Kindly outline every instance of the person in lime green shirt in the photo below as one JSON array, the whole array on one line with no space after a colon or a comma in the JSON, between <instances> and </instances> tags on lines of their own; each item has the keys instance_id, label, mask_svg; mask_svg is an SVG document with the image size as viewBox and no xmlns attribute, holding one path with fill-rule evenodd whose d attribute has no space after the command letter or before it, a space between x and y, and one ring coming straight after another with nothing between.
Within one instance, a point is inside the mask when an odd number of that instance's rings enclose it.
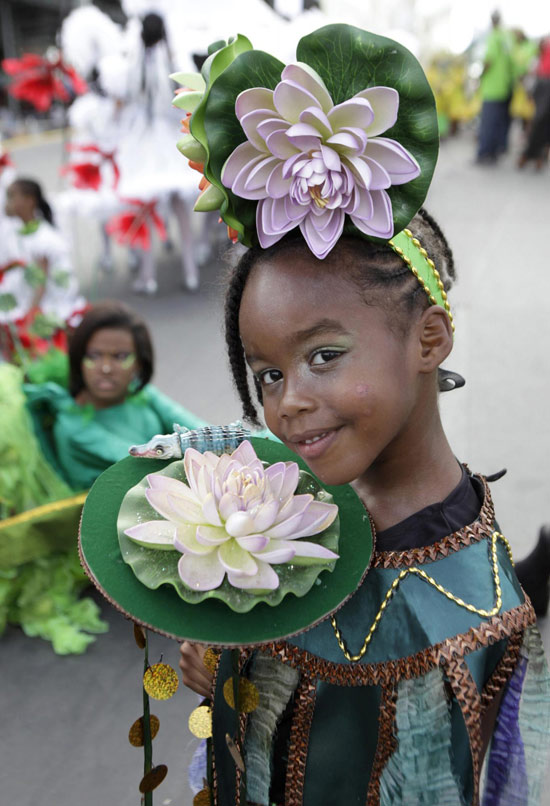
<instances>
[{"instance_id":1,"label":"person in lime green shirt","mask_svg":"<svg viewBox=\"0 0 550 806\"><path fill-rule=\"evenodd\" d=\"M510 41L507 33L502 29L500 15L497 11L491 16L492 28L487 39L483 70L480 83L482 107L478 141L477 163L494 163L500 154L505 153L507 146L507 139L510 120L508 109L513 89L514 75Z\"/></svg>"}]
</instances>

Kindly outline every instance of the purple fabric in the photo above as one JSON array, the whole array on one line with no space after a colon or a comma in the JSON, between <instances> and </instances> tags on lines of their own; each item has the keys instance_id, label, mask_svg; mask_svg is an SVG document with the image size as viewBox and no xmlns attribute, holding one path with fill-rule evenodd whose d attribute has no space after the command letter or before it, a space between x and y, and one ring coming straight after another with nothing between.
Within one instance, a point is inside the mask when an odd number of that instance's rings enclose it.
<instances>
[{"instance_id":1,"label":"purple fabric","mask_svg":"<svg viewBox=\"0 0 550 806\"><path fill-rule=\"evenodd\" d=\"M519 727L519 711L521 695L527 667L527 658L521 657L508 684L501 703L493 736L487 770L487 778L483 801L483 806L524 806L528 801L528 786L523 742Z\"/></svg>"}]
</instances>

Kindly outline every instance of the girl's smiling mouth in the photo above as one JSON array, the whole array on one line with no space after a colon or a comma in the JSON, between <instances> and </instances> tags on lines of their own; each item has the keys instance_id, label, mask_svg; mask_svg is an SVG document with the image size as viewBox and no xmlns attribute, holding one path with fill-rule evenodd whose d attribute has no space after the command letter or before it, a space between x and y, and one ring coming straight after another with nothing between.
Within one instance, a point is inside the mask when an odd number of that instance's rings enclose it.
<instances>
[{"instance_id":1,"label":"girl's smiling mouth","mask_svg":"<svg viewBox=\"0 0 550 806\"><path fill-rule=\"evenodd\" d=\"M296 452L306 460L319 458L332 445L341 426L324 430L318 430L295 434L288 438L287 443Z\"/></svg>"}]
</instances>

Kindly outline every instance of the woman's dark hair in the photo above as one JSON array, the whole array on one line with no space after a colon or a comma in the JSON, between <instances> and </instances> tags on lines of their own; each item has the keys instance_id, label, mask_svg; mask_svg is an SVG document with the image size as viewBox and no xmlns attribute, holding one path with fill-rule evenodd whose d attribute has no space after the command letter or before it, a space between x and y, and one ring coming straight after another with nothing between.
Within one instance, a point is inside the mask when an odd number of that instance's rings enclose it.
<instances>
[{"instance_id":1,"label":"woman's dark hair","mask_svg":"<svg viewBox=\"0 0 550 806\"><path fill-rule=\"evenodd\" d=\"M42 189L38 182L34 180L26 178L18 178L13 183L23 195L31 196L34 199L35 205L40 211L44 219L49 223L53 225L54 221L51 207L42 194Z\"/></svg>"},{"instance_id":2,"label":"woman's dark hair","mask_svg":"<svg viewBox=\"0 0 550 806\"><path fill-rule=\"evenodd\" d=\"M114 301L106 301L95 305L85 313L84 317L69 338L69 390L72 396L76 397L85 387L82 371L82 361L85 356L88 343L95 332L101 329L108 328L124 330L130 332L133 338L139 372L139 383L136 392L142 389L152 377L154 362L153 349L149 331L144 321L128 307L122 303Z\"/></svg>"},{"instance_id":3,"label":"woman's dark hair","mask_svg":"<svg viewBox=\"0 0 550 806\"><path fill-rule=\"evenodd\" d=\"M366 303L385 307L392 313L390 324L406 333L414 311L423 310L429 306L428 298L423 288L403 261L388 244L368 241L358 235L351 235L342 237L327 260L334 259L341 270L347 271L360 288ZM244 352L239 331L239 310L244 289L251 270L257 264L284 253L306 254L314 260L299 230L294 229L269 249L254 247L244 253L230 274L225 301L225 334L229 360L234 383L242 403L244 418L258 425L258 414L251 395ZM409 226L435 263L447 293L451 287L455 276L454 258L448 243L440 227L428 212L421 207ZM254 380L258 401L262 402L260 384Z\"/></svg>"},{"instance_id":4,"label":"woman's dark hair","mask_svg":"<svg viewBox=\"0 0 550 806\"><path fill-rule=\"evenodd\" d=\"M166 38L166 32L163 18L157 13L152 12L145 15L142 20L142 26L141 37L145 48L150 48Z\"/></svg>"}]
</instances>

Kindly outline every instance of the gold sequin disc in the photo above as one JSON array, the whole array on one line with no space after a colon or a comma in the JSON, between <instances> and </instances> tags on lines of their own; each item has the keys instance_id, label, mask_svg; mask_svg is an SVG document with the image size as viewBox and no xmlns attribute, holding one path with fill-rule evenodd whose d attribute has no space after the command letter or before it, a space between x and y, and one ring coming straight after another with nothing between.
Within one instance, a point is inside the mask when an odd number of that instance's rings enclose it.
<instances>
[{"instance_id":1,"label":"gold sequin disc","mask_svg":"<svg viewBox=\"0 0 550 806\"><path fill-rule=\"evenodd\" d=\"M249 713L253 711L258 707L259 701L259 693L257 687L249 680L245 678L239 678L239 710L244 713ZM223 689L224 697L227 703L231 708L235 708L234 697L234 689L233 678L228 678L225 683Z\"/></svg>"},{"instance_id":2,"label":"gold sequin disc","mask_svg":"<svg viewBox=\"0 0 550 806\"><path fill-rule=\"evenodd\" d=\"M208 648L205 653L203 660L203 663L207 670L213 674L215 673L217 666L219 658L219 653L212 648Z\"/></svg>"},{"instance_id":3,"label":"gold sequin disc","mask_svg":"<svg viewBox=\"0 0 550 806\"><path fill-rule=\"evenodd\" d=\"M139 624L134 623L133 628L135 641L137 645L140 649L144 649L146 644L145 636L143 628Z\"/></svg>"},{"instance_id":4,"label":"gold sequin disc","mask_svg":"<svg viewBox=\"0 0 550 806\"><path fill-rule=\"evenodd\" d=\"M166 765L161 764L151 769L141 780L139 786L139 791L143 793L150 792L160 785L166 776L168 769Z\"/></svg>"},{"instance_id":5,"label":"gold sequin disc","mask_svg":"<svg viewBox=\"0 0 550 806\"><path fill-rule=\"evenodd\" d=\"M136 747L140 747L144 744L143 721L143 717L139 717L133 724L130 729L128 737L130 744ZM151 739L154 739L158 732L160 725L158 717L154 715L150 715L150 723Z\"/></svg>"},{"instance_id":6,"label":"gold sequin disc","mask_svg":"<svg viewBox=\"0 0 550 806\"><path fill-rule=\"evenodd\" d=\"M157 663L146 670L143 679L143 686L146 692L155 699L160 700L166 700L172 697L177 690L179 683L178 675L174 669L167 664L161 663Z\"/></svg>"},{"instance_id":7,"label":"gold sequin disc","mask_svg":"<svg viewBox=\"0 0 550 806\"><path fill-rule=\"evenodd\" d=\"M194 709L190 714L188 722L189 730L198 738L210 738L212 735L212 712L210 706L203 705Z\"/></svg>"},{"instance_id":8,"label":"gold sequin disc","mask_svg":"<svg viewBox=\"0 0 550 806\"><path fill-rule=\"evenodd\" d=\"M210 788L206 787L196 794L193 800L193 806L211 806L211 797Z\"/></svg>"}]
</instances>

